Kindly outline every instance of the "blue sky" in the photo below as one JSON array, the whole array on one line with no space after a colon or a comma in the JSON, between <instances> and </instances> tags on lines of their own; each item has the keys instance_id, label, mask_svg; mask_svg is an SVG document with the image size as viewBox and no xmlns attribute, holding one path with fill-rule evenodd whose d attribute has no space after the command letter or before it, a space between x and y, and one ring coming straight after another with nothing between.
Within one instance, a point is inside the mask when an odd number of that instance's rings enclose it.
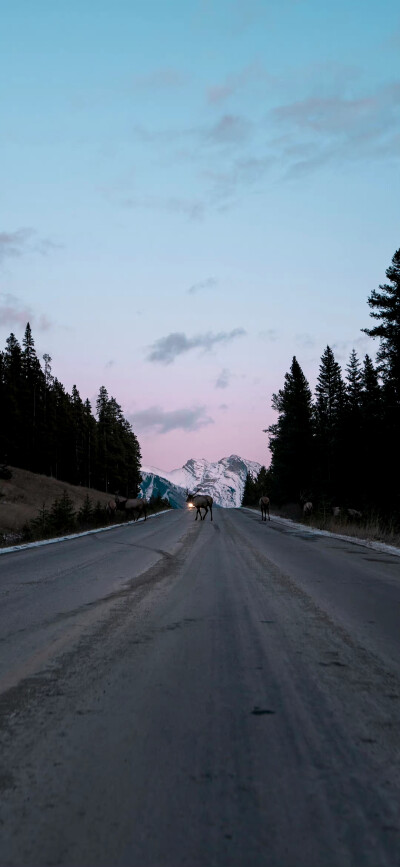
<instances>
[{"instance_id":1,"label":"blue sky","mask_svg":"<svg viewBox=\"0 0 400 867\"><path fill-rule=\"evenodd\" d=\"M313 386L325 344L333 346L337 359L345 366L351 349L372 354L376 345L359 330L369 324L367 296L381 281L399 242L400 74L400 10L394 2L325 3L314 0L218 0L195 0L140 3L124 0L61 4L16 0L3 9L0 37L1 125L0 198L0 345L13 330L21 340L26 320L31 321L38 354L51 353L54 374L70 389L75 382L82 396L93 402L102 383L121 404L139 438L145 463L169 469L194 456L216 459L234 452L267 464L269 457L264 429L272 421L271 394L279 388L295 354Z\"/></svg>"}]
</instances>

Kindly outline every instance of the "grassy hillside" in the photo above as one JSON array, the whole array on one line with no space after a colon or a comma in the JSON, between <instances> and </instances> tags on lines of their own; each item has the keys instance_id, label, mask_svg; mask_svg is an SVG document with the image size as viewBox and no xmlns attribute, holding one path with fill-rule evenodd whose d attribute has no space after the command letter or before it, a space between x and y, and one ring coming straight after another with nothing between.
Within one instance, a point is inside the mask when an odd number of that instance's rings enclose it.
<instances>
[{"instance_id":1,"label":"grassy hillside","mask_svg":"<svg viewBox=\"0 0 400 867\"><path fill-rule=\"evenodd\" d=\"M76 510L82 506L87 494L95 504L98 500L104 507L112 495L92 489L77 487L50 477L33 473L26 470L11 467L13 477L9 480L0 480L0 539L5 535L18 533L26 523L37 517L38 513L44 507L49 510L55 501L60 499L65 489L68 493Z\"/></svg>"}]
</instances>

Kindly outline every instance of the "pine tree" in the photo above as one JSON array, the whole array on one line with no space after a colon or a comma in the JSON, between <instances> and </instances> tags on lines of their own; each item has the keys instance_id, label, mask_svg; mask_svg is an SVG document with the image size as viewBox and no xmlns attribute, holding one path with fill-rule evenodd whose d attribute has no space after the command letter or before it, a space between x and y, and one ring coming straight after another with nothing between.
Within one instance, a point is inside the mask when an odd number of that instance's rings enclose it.
<instances>
[{"instance_id":1,"label":"pine tree","mask_svg":"<svg viewBox=\"0 0 400 867\"><path fill-rule=\"evenodd\" d=\"M37 357L35 346L30 324L28 321L25 331L23 341L22 364L23 373L26 379L32 380L41 374L41 370L40 363Z\"/></svg>"},{"instance_id":2,"label":"pine tree","mask_svg":"<svg viewBox=\"0 0 400 867\"><path fill-rule=\"evenodd\" d=\"M346 500L350 506L361 505L364 472L361 442L362 438L362 369L356 352L353 348L346 370L346 399L344 409L344 444L341 469L342 483L342 502Z\"/></svg>"},{"instance_id":3,"label":"pine tree","mask_svg":"<svg viewBox=\"0 0 400 867\"><path fill-rule=\"evenodd\" d=\"M97 459L97 425L92 413L90 401L87 398L83 406L83 419L84 441L84 483L86 487L92 488L92 481L95 476L95 470Z\"/></svg>"},{"instance_id":4,"label":"pine tree","mask_svg":"<svg viewBox=\"0 0 400 867\"><path fill-rule=\"evenodd\" d=\"M382 390L379 383L378 374L369 356L365 355L362 372L361 419L361 433L359 446L360 450L360 460L363 471L363 477L360 483L362 502L364 508L373 507L376 512L376 503L381 503L385 498L383 491L386 484L382 470L382 466L386 449L385 442L385 430L382 424L383 404Z\"/></svg>"},{"instance_id":5,"label":"pine tree","mask_svg":"<svg viewBox=\"0 0 400 867\"><path fill-rule=\"evenodd\" d=\"M72 401L61 382L55 377L49 397L50 410L48 414L48 422L51 446L48 456L49 474L65 481L72 481L74 477L75 460L72 406Z\"/></svg>"},{"instance_id":6,"label":"pine tree","mask_svg":"<svg viewBox=\"0 0 400 867\"><path fill-rule=\"evenodd\" d=\"M48 457L51 450L50 421L50 412L51 390L53 385L54 379L51 372L51 358L49 354L45 353L42 357L44 363L43 378L43 402L41 424L39 433L38 456L39 472L48 473Z\"/></svg>"},{"instance_id":7,"label":"pine tree","mask_svg":"<svg viewBox=\"0 0 400 867\"><path fill-rule=\"evenodd\" d=\"M247 472L243 493L241 506L251 506L255 504L256 495L255 492L255 480L250 472Z\"/></svg>"},{"instance_id":8,"label":"pine tree","mask_svg":"<svg viewBox=\"0 0 400 867\"><path fill-rule=\"evenodd\" d=\"M50 511L50 520L53 531L64 533L70 532L75 529L76 519L73 503L69 493L64 489L60 499L56 499Z\"/></svg>"},{"instance_id":9,"label":"pine tree","mask_svg":"<svg viewBox=\"0 0 400 867\"><path fill-rule=\"evenodd\" d=\"M26 538L43 539L50 535L53 531L50 511L46 507L44 502L36 517L33 519L26 525L24 534Z\"/></svg>"},{"instance_id":10,"label":"pine tree","mask_svg":"<svg viewBox=\"0 0 400 867\"><path fill-rule=\"evenodd\" d=\"M70 396L62 384L51 372L51 356L43 354L44 371L36 355L32 331L28 322L25 331L22 349L14 333L8 338L4 352L0 352L0 409L2 421L0 428L0 460L38 472L42 472L68 482L106 490L118 490L127 496L137 496L141 481L141 454L138 440L115 398L109 398L106 388L101 386L96 406L99 421L93 416L89 400L83 402L75 384Z\"/></svg>"},{"instance_id":11,"label":"pine tree","mask_svg":"<svg viewBox=\"0 0 400 867\"><path fill-rule=\"evenodd\" d=\"M332 350L328 345L322 356L316 388L316 410L319 428L330 432L336 428L345 400L345 391L340 366L336 361Z\"/></svg>"},{"instance_id":12,"label":"pine tree","mask_svg":"<svg viewBox=\"0 0 400 867\"><path fill-rule=\"evenodd\" d=\"M126 464L128 456L126 447L127 445L124 438L123 415L122 410L115 398L111 396L108 402L108 427L109 437L108 460L108 473L109 481L108 490L114 491L119 490L124 490L126 479Z\"/></svg>"},{"instance_id":13,"label":"pine tree","mask_svg":"<svg viewBox=\"0 0 400 867\"><path fill-rule=\"evenodd\" d=\"M278 414L278 421L269 427L269 445L272 455L270 479L272 483L271 494L278 502L298 501L302 491L312 485L313 443L312 399L310 388L296 357L293 357L290 373L286 373L283 389L272 397L272 405Z\"/></svg>"},{"instance_id":14,"label":"pine tree","mask_svg":"<svg viewBox=\"0 0 400 867\"><path fill-rule=\"evenodd\" d=\"M104 386L100 386L99 393L96 401L97 421L97 429L98 449L96 474L97 486L100 490L109 491L109 452L111 437L110 423L109 402L108 392Z\"/></svg>"},{"instance_id":15,"label":"pine tree","mask_svg":"<svg viewBox=\"0 0 400 867\"><path fill-rule=\"evenodd\" d=\"M260 469L257 475L256 482L256 504L258 504L260 497L265 496L270 496L271 480L271 472L263 465Z\"/></svg>"},{"instance_id":16,"label":"pine tree","mask_svg":"<svg viewBox=\"0 0 400 867\"><path fill-rule=\"evenodd\" d=\"M375 368L370 357L366 354L364 360L363 368L361 376L362 391L361 396L361 404L366 423L372 419L377 420L381 418L382 412L382 391L379 383L377 370Z\"/></svg>"},{"instance_id":17,"label":"pine tree","mask_svg":"<svg viewBox=\"0 0 400 867\"><path fill-rule=\"evenodd\" d=\"M137 496L141 481L140 467L141 463L140 446L130 424L124 417L120 406L114 397L109 397L106 389L103 385L99 391L96 406L98 418L97 429L97 474L98 486L101 490L118 492L123 495L132 497Z\"/></svg>"},{"instance_id":18,"label":"pine tree","mask_svg":"<svg viewBox=\"0 0 400 867\"><path fill-rule=\"evenodd\" d=\"M47 352L42 356L44 363L44 374L46 390L50 388L55 378L52 376L51 367L52 358Z\"/></svg>"},{"instance_id":19,"label":"pine tree","mask_svg":"<svg viewBox=\"0 0 400 867\"><path fill-rule=\"evenodd\" d=\"M2 360L3 381L2 416L2 423L0 427L0 437L1 459L7 460L11 465L22 466L23 454L23 418L20 399L22 380L22 357L21 346L12 332L6 341L6 345Z\"/></svg>"},{"instance_id":20,"label":"pine tree","mask_svg":"<svg viewBox=\"0 0 400 867\"><path fill-rule=\"evenodd\" d=\"M0 416L3 420L5 409L6 390L5 379L5 370L4 353L0 350ZM2 425L0 425L0 461L2 458L2 434L1 429Z\"/></svg>"},{"instance_id":21,"label":"pine tree","mask_svg":"<svg viewBox=\"0 0 400 867\"><path fill-rule=\"evenodd\" d=\"M132 429L130 422L126 419L122 418L120 424L120 434L124 451L124 466L121 481L123 480L123 484L120 490L125 490L126 496L136 497L139 493L140 485L142 481L141 470L141 452L138 440Z\"/></svg>"},{"instance_id":22,"label":"pine tree","mask_svg":"<svg viewBox=\"0 0 400 867\"><path fill-rule=\"evenodd\" d=\"M400 435L400 248L393 255L391 264L386 271L386 276L389 282L379 286L379 291L373 289L367 301L371 309L370 316L379 322L374 328L362 330L373 338L379 338L380 343L377 355L377 369L382 382L382 434L378 458L380 463L381 476L383 484L380 495L390 511L400 514L400 490L398 484L393 485L393 479L399 480L400 474L400 451L399 447Z\"/></svg>"},{"instance_id":23,"label":"pine tree","mask_svg":"<svg viewBox=\"0 0 400 867\"><path fill-rule=\"evenodd\" d=\"M357 412L361 409L362 397L362 375L361 366L356 351L353 349L350 355L349 363L346 368L347 376L346 392L348 409L349 407L352 412Z\"/></svg>"},{"instance_id":24,"label":"pine tree","mask_svg":"<svg viewBox=\"0 0 400 867\"><path fill-rule=\"evenodd\" d=\"M42 425L45 383L44 377L36 351L30 323L28 322L24 333L22 357L22 373L23 385L21 391L20 399L24 420L23 435L24 439L23 456L24 466L37 470L41 468L38 465L38 434Z\"/></svg>"},{"instance_id":25,"label":"pine tree","mask_svg":"<svg viewBox=\"0 0 400 867\"><path fill-rule=\"evenodd\" d=\"M72 413L73 425L74 447L74 484L84 484L84 441L85 437L84 426L84 406L76 385L74 384L72 390L71 399L72 397Z\"/></svg>"},{"instance_id":26,"label":"pine tree","mask_svg":"<svg viewBox=\"0 0 400 867\"><path fill-rule=\"evenodd\" d=\"M82 505L78 511L77 516L77 522L80 529L87 529L92 525L94 513L94 506L88 494L87 494Z\"/></svg>"},{"instance_id":27,"label":"pine tree","mask_svg":"<svg viewBox=\"0 0 400 867\"><path fill-rule=\"evenodd\" d=\"M400 406L400 248L393 255L391 266L386 270L386 277L390 282L379 286L380 292L373 289L368 299L368 304L371 309L370 316L374 319L378 320L379 324L370 329L362 329L365 333L374 338L379 337L380 345L377 355L378 371L396 406Z\"/></svg>"},{"instance_id":28,"label":"pine tree","mask_svg":"<svg viewBox=\"0 0 400 867\"><path fill-rule=\"evenodd\" d=\"M318 486L322 499L342 499L343 468L342 459L344 451L345 425L345 407L346 395L340 367L336 361L331 347L327 346L322 356L316 388L315 418L316 428Z\"/></svg>"}]
</instances>

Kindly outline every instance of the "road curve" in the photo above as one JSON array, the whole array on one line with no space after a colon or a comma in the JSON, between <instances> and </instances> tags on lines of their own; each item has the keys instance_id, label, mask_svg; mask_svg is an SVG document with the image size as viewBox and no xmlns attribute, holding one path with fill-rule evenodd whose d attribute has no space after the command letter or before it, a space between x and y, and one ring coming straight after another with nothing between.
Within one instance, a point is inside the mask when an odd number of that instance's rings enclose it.
<instances>
[{"instance_id":1,"label":"road curve","mask_svg":"<svg viewBox=\"0 0 400 867\"><path fill-rule=\"evenodd\" d=\"M262 523L256 512L215 509L214 521L195 522L191 513L174 511L154 520L58 544L0 557L0 867L63 865L67 867L333 867L398 867L400 863L399 775L400 679L400 558L275 522Z\"/></svg>"}]
</instances>

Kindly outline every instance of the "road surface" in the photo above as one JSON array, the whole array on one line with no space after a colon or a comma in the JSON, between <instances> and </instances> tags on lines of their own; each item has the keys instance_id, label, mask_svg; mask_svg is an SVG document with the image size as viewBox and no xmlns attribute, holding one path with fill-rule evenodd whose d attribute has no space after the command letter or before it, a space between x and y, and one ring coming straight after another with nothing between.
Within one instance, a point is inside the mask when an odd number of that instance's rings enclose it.
<instances>
[{"instance_id":1,"label":"road surface","mask_svg":"<svg viewBox=\"0 0 400 867\"><path fill-rule=\"evenodd\" d=\"M400 867L400 558L329 537L317 536L273 519L263 525L257 512L218 509L211 521L195 522L190 511L172 511L154 519L65 542L0 556L0 866L17 867L272 867Z\"/></svg>"}]
</instances>

